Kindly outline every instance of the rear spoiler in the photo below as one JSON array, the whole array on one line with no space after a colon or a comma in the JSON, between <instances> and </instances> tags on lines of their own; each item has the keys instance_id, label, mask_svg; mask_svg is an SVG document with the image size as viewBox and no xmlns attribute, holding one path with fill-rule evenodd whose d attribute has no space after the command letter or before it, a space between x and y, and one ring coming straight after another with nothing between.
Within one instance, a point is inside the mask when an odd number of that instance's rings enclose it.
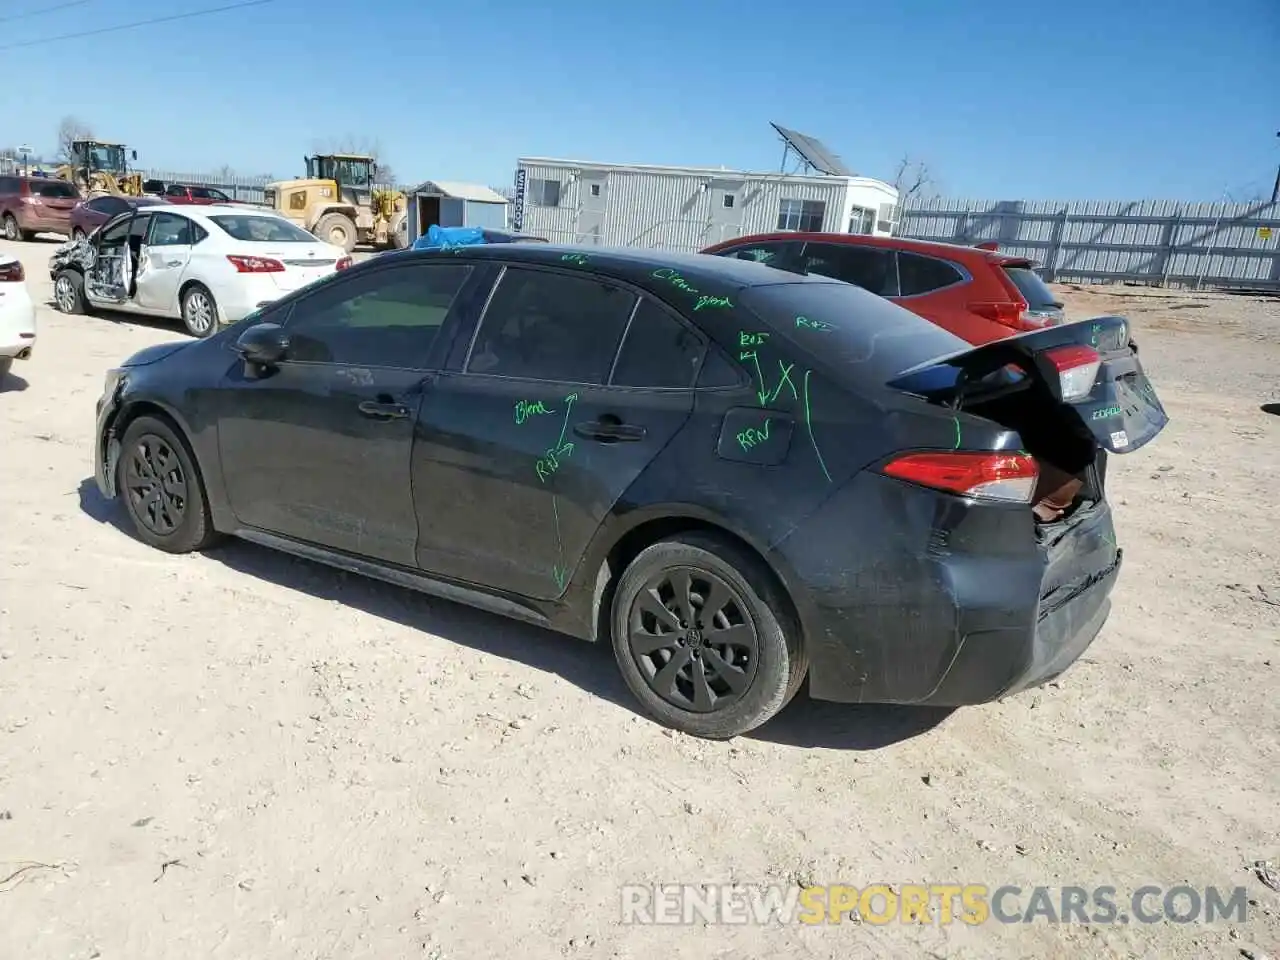
<instances>
[{"instance_id":1,"label":"rear spoiler","mask_svg":"<svg viewBox=\"0 0 1280 960\"><path fill-rule=\"evenodd\" d=\"M994 252L998 251L999 247L998 241L993 240L989 240L974 244L975 248Z\"/></svg>"}]
</instances>

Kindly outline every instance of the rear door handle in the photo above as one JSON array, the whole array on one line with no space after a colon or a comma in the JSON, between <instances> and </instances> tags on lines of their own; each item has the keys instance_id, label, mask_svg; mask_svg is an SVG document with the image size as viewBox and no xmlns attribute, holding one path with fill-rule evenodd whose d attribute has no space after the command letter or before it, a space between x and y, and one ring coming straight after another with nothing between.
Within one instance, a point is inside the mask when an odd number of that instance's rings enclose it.
<instances>
[{"instance_id":1,"label":"rear door handle","mask_svg":"<svg viewBox=\"0 0 1280 960\"><path fill-rule=\"evenodd\" d=\"M365 400L358 404L358 409L361 414L372 419L387 420L404 419L409 416L409 408L403 404L392 401Z\"/></svg>"},{"instance_id":2,"label":"rear door handle","mask_svg":"<svg viewBox=\"0 0 1280 960\"><path fill-rule=\"evenodd\" d=\"M639 441L645 437L647 432L643 426L631 424L600 421L588 421L579 423L574 426L574 433L585 438L605 442Z\"/></svg>"}]
</instances>

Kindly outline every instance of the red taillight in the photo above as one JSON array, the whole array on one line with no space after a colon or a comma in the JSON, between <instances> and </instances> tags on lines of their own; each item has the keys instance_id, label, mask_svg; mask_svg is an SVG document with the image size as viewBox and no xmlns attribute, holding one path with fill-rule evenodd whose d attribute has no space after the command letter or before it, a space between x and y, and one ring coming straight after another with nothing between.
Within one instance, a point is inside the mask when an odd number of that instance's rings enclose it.
<instances>
[{"instance_id":1,"label":"red taillight","mask_svg":"<svg viewBox=\"0 0 1280 960\"><path fill-rule=\"evenodd\" d=\"M1101 363L1101 357L1093 347L1084 345L1068 345L1048 350L1042 355L1044 359L1057 373L1062 400L1070 402L1084 398L1092 392Z\"/></svg>"},{"instance_id":2,"label":"red taillight","mask_svg":"<svg viewBox=\"0 0 1280 960\"><path fill-rule=\"evenodd\" d=\"M881 471L886 475L930 488L973 498L1006 502L1031 503L1038 476L1038 468L1033 456L1019 453L943 451L938 452L906 454L888 463Z\"/></svg>"},{"instance_id":3,"label":"red taillight","mask_svg":"<svg viewBox=\"0 0 1280 960\"><path fill-rule=\"evenodd\" d=\"M1029 331L1042 329L1055 321L1053 317L1030 312L1028 303L1020 301L975 302L967 304L967 309L980 316L1016 330Z\"/></svg>"},{"instance_id":4,"label":"red taillight","mask_svg":"<svg viewBox=\"0 0 1280 960\"><path fill-rule=\"evenodd\" d=\"M11 263L6 263L0 264L0 282L23 282L25 278L24 270L21 263L16 261Z\"/></svg>"},{"instance_id":5,"label":"red taillight","mask_svg":"<svg viewBox=\"0 0 1280 960\"><path fill-rule=\"evenodd\" d=\"M349 256L344 256L337 261L335 269L338 271L345 270L353 265L353 258Z\"/></svg>"},{"instance_id":6,"label":"red taillight","mask_svg":"<svg viewBox=\"0 0 1280 960\"><path fill-rule=\"evenodd\" d=\"M285 272L285 265L276 259L253 256L228 255L227 258L239 273L266 273Z\"/></svg>"}]
</instances>

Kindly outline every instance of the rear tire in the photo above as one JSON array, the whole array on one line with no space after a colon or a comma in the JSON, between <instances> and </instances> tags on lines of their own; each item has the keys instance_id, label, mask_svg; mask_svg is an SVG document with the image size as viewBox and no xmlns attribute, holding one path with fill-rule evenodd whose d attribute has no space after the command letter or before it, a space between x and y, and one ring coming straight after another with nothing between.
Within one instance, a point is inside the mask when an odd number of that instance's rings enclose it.
<instances>
[{"instance_id":1,"label":"rear tire","mask_svg":"<svg viewBox=\"0 0 1280 960\"><path fill-rule=\"evenodd\" d=\"M54 301L57 308L62 313L72 315L82 315L87 313L87 304L84 294L84 276L77 271L68 269L60 272L55 279L54 288Z\"/></svg>"},{"instance_id":2,"label":"rear tire","mask_svg":"<svg viewBox=\"0 0 1280 960\"><path fill-rule=\"evenodd\" d=\"M356 224L345 214L337 212L331 212L321 217L312 232L321 241L341 247L348 254L353 252L357 242L358 234Z\"/></svg>"},{"instance_id":3,"label":"rear tire","mask_svg":"<svg viewBox=\"0 0 1280 960\"><path fill-rule=\"evenodd\" d=\"M22 232L15 217L11 214L6 214L3 220L4 235L5 239L15 242L19 241L22 236Z\"/></svg>"},{"instance_id":4,"label":"rear tire","mask_svg":"<svg viewBox=\"0 0 1280 960\"><path fill-rule=\"evenodd\" d=\"M201 284L191 284L183 293L181 299L181 312L184 325L192 336L203 339L211 336L218 330L218 310L216 301L210 291Z\"/></svg>"},{"instance_id":5,"label":"rear tire","mask_svg":"<svg viewBox=\"0 0 1280 960\"><path fill-rule=\"evenodd\" d=\"M12 367L13 361L13 357L0 357L0 382L2 382L8 375Z\"/></svg>"},{"instance_id":6,"label":"rear tire","mask_svg":"<svg viewBox=\"0 0 1280 960\"><path fill-rule=\"evenodd\" d=\"M159 417L143 416L130 423L123 436L117 470L117 489L140 539L151 546L169 553L179 554L203 550L217 540L202 479L186 442L170 424Z\"/></svg>"},{"instance_id":7,"label":"rear tire","mask_svg":"<svg viewBox=\"0 0 1280 960\"><path fill-rule=\"evenodd\" d=\"M723 740L749 732L773 718L799 690L807 670L807 660L787 602L764 564L737 544L715 534L687 533L653 544L640 553L624 571L616 588L611 617L613 650L626 684L652 717L667 726L701 738Z\"/></svg>"}]
</instances>

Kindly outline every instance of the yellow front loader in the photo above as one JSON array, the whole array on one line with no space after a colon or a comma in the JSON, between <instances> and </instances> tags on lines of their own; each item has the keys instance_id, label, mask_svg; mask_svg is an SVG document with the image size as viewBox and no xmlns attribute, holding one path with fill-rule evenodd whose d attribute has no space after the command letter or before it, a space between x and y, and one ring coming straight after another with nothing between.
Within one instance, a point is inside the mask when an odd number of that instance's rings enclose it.
<instances>
[{"instance_id":1,"label":"yellow front loader","mask_svg":"<svg viewBox=\"0 0 1280 960\"><path fill-rule=\"evenodd\" d=\"M397 249L407 246L407 213L404 193L394 190L374 189L377 166L374 157L351 154L306 156L306 177L270 183L265 188L266 204L318 238L351 252L357 244Z\"/></svg>"},{"instance_id":2,"label":"yellow front loader","mask_svg":"<svg viewBox=\"0 0 1280 960\"><path fill-rule=\"evenodd\" d=\"M126 196L142 196L142 178L140 173L129 173L125 145L93 140L79 140L72 143L70 161L57 169L54 176L75 184L83 196L90 198L103 195ZM136 160L137 152L132 150L132 159Z\"/></svg>"}]
</instances>

